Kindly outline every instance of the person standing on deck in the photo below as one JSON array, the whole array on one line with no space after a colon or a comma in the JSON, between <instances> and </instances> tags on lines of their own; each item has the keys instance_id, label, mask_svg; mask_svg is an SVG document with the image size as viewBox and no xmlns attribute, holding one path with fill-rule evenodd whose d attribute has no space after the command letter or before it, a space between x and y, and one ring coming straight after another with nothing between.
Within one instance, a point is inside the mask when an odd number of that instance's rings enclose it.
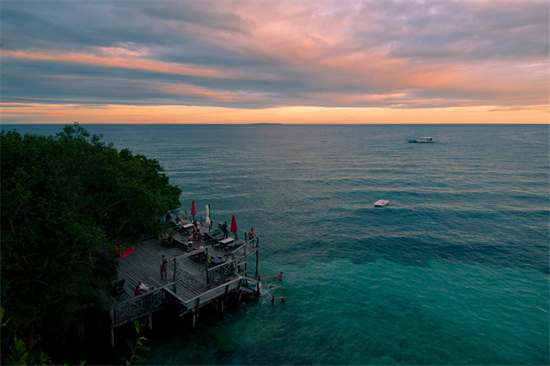
<instances>
[{"instance_id":1,"label":"person standing on deck","mask_svg":"<svg viewBox=\"0 0 550 366\"><path fill-rule=\"evenodd\" d=\"M166 280L167 278L167 268L168 260L164 254L162 256L160 267L160 275L162 280Z\"/></svg>"},{"instance_id":2,"label":"person standing on deck","mask_svg":"<svg viewBox=\"0 0 550 366\"><path fill-rule=\"evenodd\" d=\"M224 237L224 239L227 239L228 237L228 233L229 233L228 229L227 222L224 222L223 226L222 224L222 229Z\"/></svg>"}]
</instances>

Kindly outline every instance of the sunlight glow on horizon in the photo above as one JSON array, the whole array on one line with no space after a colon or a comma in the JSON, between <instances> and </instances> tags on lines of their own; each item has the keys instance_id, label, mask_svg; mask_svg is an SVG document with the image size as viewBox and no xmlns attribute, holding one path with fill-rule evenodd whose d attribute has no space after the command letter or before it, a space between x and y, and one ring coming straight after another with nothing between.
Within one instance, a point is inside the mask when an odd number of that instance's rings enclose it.
<instances>
[{"instance_id":1,"label":"sunlight glow on horizon","mask_svg":"<svg viewBox=\"0 0 550 366\"><path fill-rule=\"evenodd\" d=\"M545 109L519 110L517 111L484 106L418 109L359 108L293 107L286 107L259 109L236 109L217 107L107 105L94 107L74 105L4 103L2 114L3 124L27 124L32 123L55 124L66 124L75 121L87 124L241 124L264 123L297 124L544 124L550 121L548 113Z\"/></svg>"}]
</instances>

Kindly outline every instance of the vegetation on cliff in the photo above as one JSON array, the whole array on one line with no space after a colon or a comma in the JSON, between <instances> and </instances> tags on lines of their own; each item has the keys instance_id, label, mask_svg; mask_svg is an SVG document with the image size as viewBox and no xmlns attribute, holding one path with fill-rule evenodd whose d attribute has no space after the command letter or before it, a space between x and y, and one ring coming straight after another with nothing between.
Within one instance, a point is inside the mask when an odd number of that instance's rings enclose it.
<instances>
[{"instance_id":1,"label":"vegetation on cliff","mask_svg":"<svg viewBox=\"0 0 550 366\"><path fill-rule=\"evenodd\" d=\"M59 333L78 324L78 312L83 306L104 302L100 289L117 271L113 254L138 242L143 236L160 232L160 224L156 218L179 206L180 189L171 185L158 162L141 155L133 155L127 148L119 151L111 145L101 142L99 136L92 136L77 123L65 126L56 136L22 135L15 131L1 131L1 305L11 320L2 331L2 346L12 343L14 334L25 337L31 334L44 338ZM9 350L3 349L4 358Z\"/></svg>"}]
</instances>

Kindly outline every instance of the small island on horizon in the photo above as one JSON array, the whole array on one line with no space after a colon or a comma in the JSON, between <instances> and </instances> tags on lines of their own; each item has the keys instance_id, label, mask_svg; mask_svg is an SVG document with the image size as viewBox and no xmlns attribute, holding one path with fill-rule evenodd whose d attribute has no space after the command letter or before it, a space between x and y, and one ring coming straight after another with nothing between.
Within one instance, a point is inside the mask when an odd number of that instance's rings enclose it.
<instances>
[{"instance_id":1,"label":"small island on horizon","mask_svg":"<svg viewBox=\"0 0 550 366\"><path fill-rule=\"evenodd\" d=\"M249 125L281 125L284 123L277 123L273 122L269 123L265 122L267 123L252 123Z\"/></svg>"}]
</instances>

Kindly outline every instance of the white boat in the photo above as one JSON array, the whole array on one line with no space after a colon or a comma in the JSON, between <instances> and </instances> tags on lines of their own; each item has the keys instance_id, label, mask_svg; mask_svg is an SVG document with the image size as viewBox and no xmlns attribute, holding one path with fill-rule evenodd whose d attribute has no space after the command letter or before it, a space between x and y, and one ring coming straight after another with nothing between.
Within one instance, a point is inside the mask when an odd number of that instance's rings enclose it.
<instances>
[{"instance_id":1,"label":"white boat","mask_svg":"<svg viewBox=\"0 0 550 366\"><path fill-rule=\"evenodd\" d=\"M408 142L411 143L434 143L438 142L431 137L421 137L421 138L409 140Z\"/></svg>"},{"instance_id":2,"label":"white boat","mask_svg":"<svg viewBox=\"0 0 550 366\"><path fill-rule=\"evenodd\" d=\"M390 200L384 200L383 199L376 201L374 204L375 207L383 207L387 205L388 205L389 201Z\"/></svg>"}]
</instances>

